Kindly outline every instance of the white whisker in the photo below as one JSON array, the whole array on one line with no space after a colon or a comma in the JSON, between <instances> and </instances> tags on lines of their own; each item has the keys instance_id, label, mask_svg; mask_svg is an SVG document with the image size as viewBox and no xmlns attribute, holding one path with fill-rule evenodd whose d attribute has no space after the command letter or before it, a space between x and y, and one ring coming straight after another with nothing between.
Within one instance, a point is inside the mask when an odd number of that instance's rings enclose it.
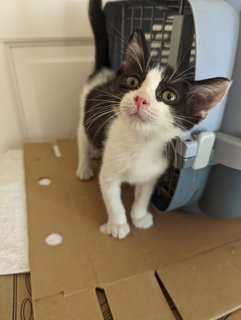
<instances>
[{"instance_id":1,"label":"white whisker","mask_svg":"<svg viewBox=\"0 0 241 320\"><path fill-rule=\"evenodd\" d=\"M105 126L107 122L110 122L110 120L116 117L116 114L115 114L111 116L106 119L98 129L95 134L92 140L92 142L94 142L96 137L99 133L101 129Z\"/></svg>"},{"instance_id":2,"label":"white whisker","mask_svg":"<svg viewBox=\"0 0 241 320\"><path fill-rule=\"evenodd\" d=\"M174 70L172 74L169 79L170 80L172 80L174 76L175 76L178 71L178 70L180 67L186 56L190 50L192 46L192 43L189 48L188 48L186 52L183 56L181 60Z\"/></svg>"},{"instance_id":3,"label":"white whisker","mask_svg":"<svg viewBox=\"0 0 241 320\"><path fill-rule=\"evenodd\" d=\"M86 130L88 131L91 126L98 120L102 118L105 118L105 116L110 114L116 116L116 112L113 112L113 110L108 110L110 111L102 112L101 112L97 114L95 114L90 118L83 122L84 125L87 126Z\"/></svg>"}]
</instances>

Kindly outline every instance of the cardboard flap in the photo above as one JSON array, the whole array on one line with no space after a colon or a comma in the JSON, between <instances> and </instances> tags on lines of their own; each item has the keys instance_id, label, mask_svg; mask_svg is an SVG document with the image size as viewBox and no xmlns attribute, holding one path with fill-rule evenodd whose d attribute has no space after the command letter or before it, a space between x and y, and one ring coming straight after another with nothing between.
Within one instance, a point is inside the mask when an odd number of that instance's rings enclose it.
<instances>
[{"instance_id":1,"label":"cardboard flap","mask_svg":"<svg viewBox=\"0 0 241 320\"><path fill-rule=\"evenodd\" d=\"M57 320L63 319L70 320L78 320L76 319L85 320L103 320L101 311L95 291L96 290L86 290L86 291L78 293L68 296L64 296L60 294L42 299L40 301L34 302L34 314L36 319Z\"/></svg>"},{"instance_id":2,"label":"cardboard flap","mask_svg":"<svg viewBox=\"0 0 241 320\"><path fill-rule=\"evenodd\" d=\"M121 281L106 287L105 290L112 315L115 320L133 320L131 319L145 320L149 319L154 320L173 320L175 319L160 288L153 272L150 272L141 274Z\"/></svg>"},{"instance_id":3,"label":"cardboard flap","mask_svg":"<svg viewBox=\"0 0 241 320\"><path fill-rule=\"evenodd\" d=\"M198 320L217 319L241 307L241 240L237 242L191 258L158 270L158 274L162 280L164 285L174 301L177 308L185 320Z\"/></svg>"}]
</instances>

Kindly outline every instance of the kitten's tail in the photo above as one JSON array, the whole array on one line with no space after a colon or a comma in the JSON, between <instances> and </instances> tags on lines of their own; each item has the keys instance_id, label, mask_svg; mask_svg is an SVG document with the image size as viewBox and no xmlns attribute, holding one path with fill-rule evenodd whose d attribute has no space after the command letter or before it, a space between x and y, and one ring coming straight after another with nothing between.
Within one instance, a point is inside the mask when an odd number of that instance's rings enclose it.
<instances>
[{"instance_id":1,"label":"kitten's tail","mask_svg":"<svg viewBox=\"0 0 241 320\"><path fill-rule=\"evenodd\" d=\"M109 68L110 66L110 62L108 48L108 39L105 22L105 15L103 11L102 10L102 0L89 0L89 18L93 32L94 36L95 44L95 68L94 72L95 72L99 71L102 67L106 67Z\"/></svg>"}]
</instances>

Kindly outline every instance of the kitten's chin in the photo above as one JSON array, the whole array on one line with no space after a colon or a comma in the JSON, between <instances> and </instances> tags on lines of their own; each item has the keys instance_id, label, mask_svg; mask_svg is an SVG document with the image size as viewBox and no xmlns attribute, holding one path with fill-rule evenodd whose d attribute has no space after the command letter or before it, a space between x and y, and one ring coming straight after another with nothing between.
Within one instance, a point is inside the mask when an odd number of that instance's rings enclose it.
<instances>
[{"instance_id":1,"label":"kitten's chin","mask_svg":"<svg viewBox=\"0 0 241 320\"><path fill-rule=\"evenodd\" d=\"M150 124L151 122L151 120L147 118L143 115L141 113L136 112L128 114L129 118L130 118L130 121L134 122L132 123L143 124Z\"/></svg>"},{"instance_id":2,"label":"kitten's chin","mask_svg":"<svg viewBox=\"0 0 241 320\"><path fill-rule=\"evenodd\" d=\"M163 111L162 117L154 114L154 112L150 113L138 112L132 108L129 108L121 106L121 110L120 115L123 123L132 130L144 136L156 136L161 137L162 142L167 142L179 136L182 132L179 127L174 126L170 118L169 114L166 115Z\"/></svg>"},{"instance_id":3,"label":"kitten's chin","mask_svg":"<svg viewBox=\"0 0 241 320\"><path fill-rule=\"evenodd\" d=\"M126 127L127 126L128 127L133 131L144 137L158 137L158 138L162 143L166 143L170 141L175 138L179 137L182 133L182 130L172 125L168 125L163 123L161 125L161 121L157 122L147 121L142 121L139 119L130 118L129 116L125 115L122 119Z\"/></svg>"},{"instance_id":4,"label":"kitten's chin","mask_svg":"<svg viewBox=\"0 0 241 320\"><path fill-rule=\"evenodd\" d=\"M133 130L141 133L145 135L148 134L152 134L156 132L158 132L158 126L154 124L151 120L140 114L135 113L129 114L130 113L126 113L122 114L122 119L125 124Z\"/></svg>"}]
</instances>

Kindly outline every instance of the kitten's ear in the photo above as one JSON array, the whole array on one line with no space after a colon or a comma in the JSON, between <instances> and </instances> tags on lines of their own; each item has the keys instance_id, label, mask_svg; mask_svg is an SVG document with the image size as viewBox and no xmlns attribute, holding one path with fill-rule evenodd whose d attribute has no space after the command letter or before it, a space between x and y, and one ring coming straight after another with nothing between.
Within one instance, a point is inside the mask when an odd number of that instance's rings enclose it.
<instances>
[{"instance_id":1,"label":"kitten's ear","mask_svg":"<svg viewBox=\"0 0 241 320\"><path fill-rule=\"evenodd\" d=\"M226 78L217 77L219 78L212 78L204 80L199 81L195 81L190 83L189 90L187 96L187 104L189 108L189 112L194 116L198 118L204 118L211 109L215 106L224 98L228 91L232 82Z\"/></svg>"},{"instance_id":2,"label":"kitten's ear","mask_svg":"<svg viewBox=\"0 0 241 320\"><path fill-rule=\"evenodd\" d=\"M147 44L145 37L143 33L140 29L138 29L133 32L128 41L128 43L123 56L123 62L122 60L123 65L128 65L133 64L138 66L139 68L144 70L148 62L149 56L149 52Z\"/></svg>"}]
</instances>

